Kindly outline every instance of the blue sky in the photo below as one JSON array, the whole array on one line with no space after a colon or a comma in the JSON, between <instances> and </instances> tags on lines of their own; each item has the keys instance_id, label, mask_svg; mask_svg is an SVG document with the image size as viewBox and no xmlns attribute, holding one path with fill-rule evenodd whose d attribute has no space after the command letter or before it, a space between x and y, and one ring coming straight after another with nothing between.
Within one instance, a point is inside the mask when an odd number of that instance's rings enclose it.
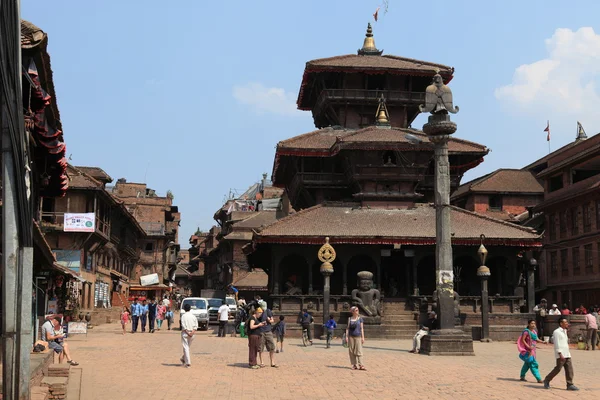
<instances>
[{"instance_id":1,"label":"blue sky","mask_svg":"<svg viewBox=\"0 0 600 400\"><path fill-rule=\"evenodd\" d=\"M232 187L241 191L260 179L262 172L271 172L276 142L314 129L310 113L293 109L306 60L353 53L362 45L366 25L383 0L227 1L72 1L22 0L22 16L49 33L49 49L66 144L74 165L100 166L114 178L146 183L162 194L171 189L182 214L180 241L184 246L196 227L207 229L214 224L212 217ZM492 149L485 162L466 176L463 182L501 167L520 168L549 152L543 129L550 119L553 150L573 140L578 119L590 136L600 129L598 77L600 73L600 1L568 2L558 0L418 2L389 0L389 10L374 26L376 45L386 53L451 65L457 68L451 86L461 112L452 118L459 124L456 136L484 144ZM412 126L421 127L424 117L420 117Z\"/></svg>"}]
</instances>

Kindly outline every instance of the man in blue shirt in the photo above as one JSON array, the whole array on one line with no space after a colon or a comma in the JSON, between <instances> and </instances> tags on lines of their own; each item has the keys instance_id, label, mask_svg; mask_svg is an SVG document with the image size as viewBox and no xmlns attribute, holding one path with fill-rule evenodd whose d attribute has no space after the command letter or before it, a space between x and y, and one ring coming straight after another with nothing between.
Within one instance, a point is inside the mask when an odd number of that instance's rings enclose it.
<instances>
[{"instance_id":1,"label":"man in blue shirt","mask_svg":"<svg viewBox=\"0 0 600 400\"><path fill-rule=\"evenodd\" d=\"M228 285L229 289L233 292L236 302L236 306L239 300L238 297L239 291L236 287L231 284Z\"/></svg>"},{"instance_id":2,"label":"man in blue shirt","mask_svg":"<svg viewBox=\"0 0 600 400\"><path fill-rule=\"evenodd\" d=\"M141 313L141 306L137 301L137 299L134 299L134 300L130 307L131 308L132 322L132 333L135 333L137 330L139 320Z\"/></svg>"},{"instance_id":3,"label":"man in blue shirt","mask_svg":"<svg viewBox=\"0 0 600 400\"><path fill-rule=\"evenodd\" d=\"M143 334L145 331L148 313L149 313L149 308L147 303L145 299L143 299L141 307L140 305L140 310L141 330Z\"/></svg>"}]
</instances>

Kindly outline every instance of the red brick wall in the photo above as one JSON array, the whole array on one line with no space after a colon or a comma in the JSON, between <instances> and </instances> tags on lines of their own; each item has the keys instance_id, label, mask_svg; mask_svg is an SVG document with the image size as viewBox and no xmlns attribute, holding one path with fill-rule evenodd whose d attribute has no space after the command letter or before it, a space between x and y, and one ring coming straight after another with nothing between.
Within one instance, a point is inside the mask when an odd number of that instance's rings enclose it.
<instances>
[{"instance_id":1,"label":"red brick wall","mask_svg":"<svg viewBox=\"0 0 600 400\"><path fill-rule=\"evenodd\" d=\"M534 206L538 204L542 201L542 195L533 196L525 195L527 196L506 195L502 195L502 210L509 213L516 215L520 214L526 211L528 206ZM469 197L466 209L469 210L483 213L489 210L489 194L477 194Z\"/></svg>"}]
</instances>

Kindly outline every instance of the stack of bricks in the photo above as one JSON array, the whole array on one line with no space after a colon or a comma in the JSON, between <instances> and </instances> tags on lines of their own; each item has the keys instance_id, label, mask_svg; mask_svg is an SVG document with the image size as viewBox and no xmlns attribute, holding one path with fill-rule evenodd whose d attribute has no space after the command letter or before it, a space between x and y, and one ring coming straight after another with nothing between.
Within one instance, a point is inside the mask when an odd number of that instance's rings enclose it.
<instances>
[{"instance_id":1,"label":"stack of bricks","mask_svg":"<svg viewBox=\"0 0 600 400\"><path fill-rule=\"evenodd\" d=\"M42 385L48 387L48 400L63 400L67 399L67 393L68 377L45 377L42 381Z\"/></svg>"},{"instance_id":2,"label":"stack of bricks","mask_svg":"<svg viewBox=\"0 0 600 400\"><path fill-rule=\"evenodd\" d=\"M47 375L49 377L64 377L68 378L69 377L70 369L70 364L53 364L48 366L48 370Z\"/></svg>"},{"instance_id":3,"label":"stack of bricks","mask_svg":"<svg viewBox=\"0 0 600 400\"><path fill-rule=\"evenodd\" d=\"M49 392L47 387L35 386L31 388L30 393L30 399L33 400L47 400L48 398L48 394Z\"/></svg>"}]
</instances>

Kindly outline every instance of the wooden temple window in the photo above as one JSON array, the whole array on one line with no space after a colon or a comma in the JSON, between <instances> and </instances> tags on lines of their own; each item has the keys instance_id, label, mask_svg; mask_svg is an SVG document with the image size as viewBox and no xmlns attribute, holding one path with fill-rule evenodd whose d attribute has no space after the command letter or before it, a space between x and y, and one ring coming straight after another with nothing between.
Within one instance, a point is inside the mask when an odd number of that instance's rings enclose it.
<instances>
[{"instance_id":1,"label":"wooden temple window","mask_svg":"<svg viewBox=\"0 0 600 400\"><path fill-rule=\"evenodd\" d=\"M578 222L578 212L577 207L575 207L570 210L571 222L571 235L574 236L578 234L579 233Z\"/></svg>"},{"instance_id":2,"label":"wooden temple window","mask_svg":"<svg viewBox=\"0 0 600 400\"><path fill-rule=\"evenodd\" d=\"M596 231L600 231L600 200L596 200L595 204L596 210Z\"/></svg>"},{"instance_id":3,"label":"wooden temple window","mask_svg":"<svg viewBox=\"0 0 600 400\"><path fill-rule=\"evenodd\" d=\"M387 166L396 165L397 165L397 161L396 154L392 151L385 151L383 155L383 164Z\"/></svg>"},{"instance_id":4,"label":"wooden temple window","mask_svg":"<svg viewBox=\"0 0 600 400\"><path fill-rule=\"evenodd\" d=\"M556 278L558 274L557 271L558 271L557 266L557 255L556 251L552 251L554 252L550 252L550 258L551 276L554 278Z\"/></svg>"},{"instance_id":5,"label":"wooden temple window","mask_svg":"<svg viewBox=\"0 0 600 400\"><path fill-rule=\"evenodd\" d=\"M567 237L567 213L562 211L559 215L559 226L561 240Z\"/></svg>"},{"instance_id":6,"label":"wooden temple window","mask_svg":"<svg viewBox=\"0 0 600 400\"><path fill-rule=\"evenodd\" d=\"M585 267L585 273L588 274L593 273L593 248L592 244L589 244L584 246Z\"/></svg>"},{"instance_id":7,"label":"wooden temple window","mask_svg":"<svg viewBox=\"0 0 600 400\"><path fill-rule=\"evenodd\" d=\"M490 195L488 201L490 210L496 210L501 211L503 206L502 197L501 195Z\"/></svg>"},{"instance_id":8,"label":"wooden temple window","mask_svg":"<svg viewBox=\"0 0 600 400\"><path fill-rule=\"evenodd\" d=\"M549 237L551 241L557 240L556 239L556 223L555 216L554 214L550 214L548 218Z\"/></svg>"},{"instance_id":9,"label":"wooden temple window","mask_svg":"<svg viewBox=\"0 0 600 400\"><path fill-rule=\"evenodd\" d=\"M581 271L580 266L580 257L579 248L575 246L572 250L572 255L573 271L573 275L580 275Z\"/></svg>"},{"instance_id":10,"label":"wooden temple window","mask_svg":"<svg viewBox=\"0 0 600 400\"><path fill-rule=\"evenodd\" d=\"M560 253L561 257L559 258L561 258L560 263L561 261L561 273L563 277L569 276L568 275L568 249L562 249Z\"/></svg>"},{"instance_id":11,"label":"wooden temple window","mask_svg":"<svg viewBox=\"0 0 600 400\"><path fill-rule=\"evenodd\" d=\"M583 206L583 229L585 233L586 233L591 231L592 219L592 215L591 204L588 203Z\"/></svg>"}]
</instances>

